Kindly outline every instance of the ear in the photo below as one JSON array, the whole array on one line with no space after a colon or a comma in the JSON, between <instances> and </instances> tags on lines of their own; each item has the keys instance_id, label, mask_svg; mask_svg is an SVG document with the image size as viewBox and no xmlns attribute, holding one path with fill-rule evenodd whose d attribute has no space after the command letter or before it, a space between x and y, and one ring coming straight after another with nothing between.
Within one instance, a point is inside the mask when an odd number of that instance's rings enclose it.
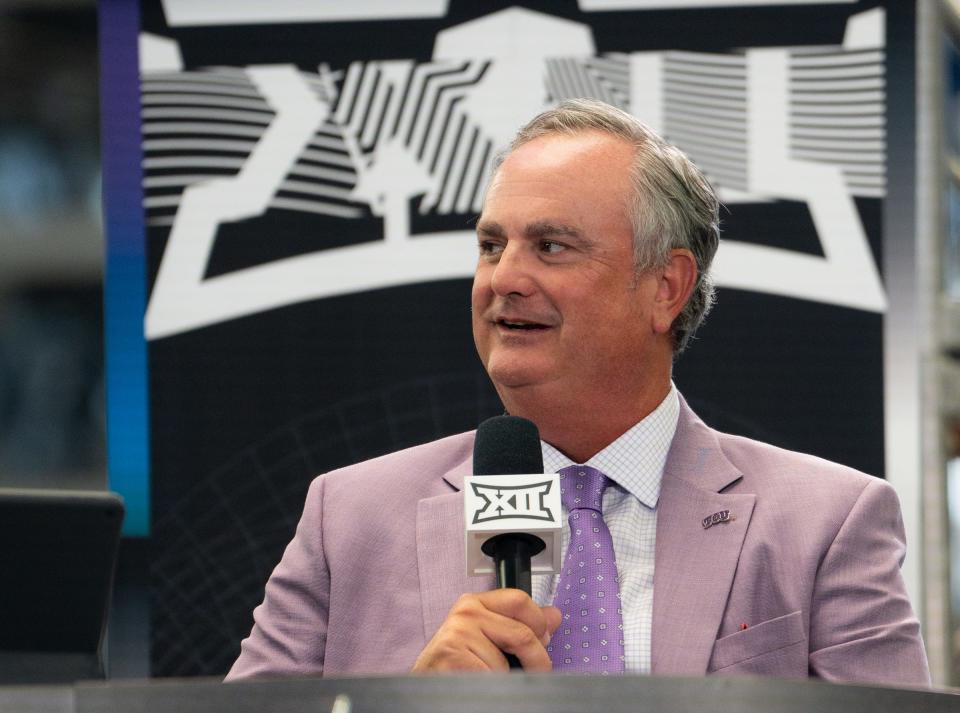
<instances>
[{"instance_id":1,"label":"ear","mask_svg":"<svg viewBox=\"0 0 960 713\"><path fill-rule=\"evenodd\" d=\"M653 329L660 334L669 333L671 326L690 298L695 287L698 275L695 258L689 249L672 249L669 262L658 274L657 289L653 305Z\"/></svg>"}]
</instances>

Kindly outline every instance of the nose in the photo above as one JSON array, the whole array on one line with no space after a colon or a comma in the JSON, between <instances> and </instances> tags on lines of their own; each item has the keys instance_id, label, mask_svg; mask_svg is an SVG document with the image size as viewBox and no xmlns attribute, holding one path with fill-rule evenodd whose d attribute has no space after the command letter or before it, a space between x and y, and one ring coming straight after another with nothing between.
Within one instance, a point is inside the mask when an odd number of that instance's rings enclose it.
<instances>
[{"instance_id":1,"label":"nose","mask_svg":"<svg viewBox=\"0 0 960 713\"><path fill-rule=\"evenodd\" d=\"M515 242L509 242L504 249L494 267L491 279L491 289L499 296L515 295L526 296L532 294L536 288L535 269L535 261L523 243Z\"/></svg>"}]
</instances>

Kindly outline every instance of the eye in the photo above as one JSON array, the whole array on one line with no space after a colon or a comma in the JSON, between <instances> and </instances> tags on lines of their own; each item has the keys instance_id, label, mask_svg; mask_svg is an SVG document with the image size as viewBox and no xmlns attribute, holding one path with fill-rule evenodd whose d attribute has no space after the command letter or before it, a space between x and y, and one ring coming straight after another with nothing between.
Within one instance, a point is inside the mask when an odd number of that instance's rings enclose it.
<instances>
[{"instance_id":1,"label":"eye","mask_svg":"<svg viewBox=\"0 0 960 713\"><path fill-rule=\"evenodd\" d=\"M541 251L550 254L556 254L566 250L567 245L550 240L543 240L540 245Z\"/></svg>"},{"instance_id":2,"label":"eye","mask_svg":"<svg viewBox=\"0 0 960 713\"><path fill-rule=\"evenodd\" d=\"M494 256L498 255L503 251L503 247L500 243L490 240L479 240L478 247L479 251L482 256Z\"/></svg>"}]
</instances>

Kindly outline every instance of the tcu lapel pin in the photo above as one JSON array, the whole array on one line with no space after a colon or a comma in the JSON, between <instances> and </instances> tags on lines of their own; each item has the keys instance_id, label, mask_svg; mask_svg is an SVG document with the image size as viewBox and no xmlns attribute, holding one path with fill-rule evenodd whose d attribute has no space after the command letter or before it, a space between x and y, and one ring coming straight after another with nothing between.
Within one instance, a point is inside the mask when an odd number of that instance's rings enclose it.
<instances>
[{"instance_id":1,"label":"tcu lapel pin","mask_svg":"<svg viewBox=\"0 0 960 713\"><path fill-rule=\"evenodd\" d=\"M706 517L702 521L702 525L705 530L719 523L729 522L734 519L731 515L729 510L722 510Z\"/></svg>"}]
</instances>

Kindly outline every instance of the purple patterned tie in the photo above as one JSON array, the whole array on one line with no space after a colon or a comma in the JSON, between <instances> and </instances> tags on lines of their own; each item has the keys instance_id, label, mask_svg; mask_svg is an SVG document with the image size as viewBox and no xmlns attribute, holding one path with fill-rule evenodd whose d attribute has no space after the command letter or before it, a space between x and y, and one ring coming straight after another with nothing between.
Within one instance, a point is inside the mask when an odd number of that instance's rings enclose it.
<instances>
[{"instance_id":1,"label":"purple patterned tie","mask_svg":"<svg viewBox=\"0 0 960 713\"><path fill-rule=\"evenodd\" d=\"M610 532L602 516L602 495L609 481L603 473L589 466L573 465L560 470L562 502L569 512L570 541L558 584L554 605L562 611L563 618L547 649L551 657L554 669L559 671L608 674L624 672L623 631L615 557Z\"/></svg>"}]
</instances>

